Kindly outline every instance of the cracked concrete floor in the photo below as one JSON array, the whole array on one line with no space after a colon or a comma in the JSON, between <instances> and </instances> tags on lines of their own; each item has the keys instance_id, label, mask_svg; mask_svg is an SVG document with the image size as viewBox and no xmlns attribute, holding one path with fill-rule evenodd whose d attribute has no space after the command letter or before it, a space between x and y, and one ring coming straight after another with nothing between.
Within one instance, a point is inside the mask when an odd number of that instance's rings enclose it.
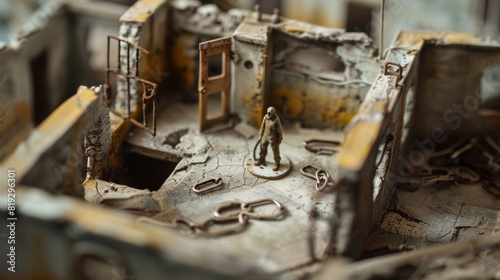
<instances>
[{"instance_id":1,"label":"cracked concrete floor","mask_svg":"<svg viewBox=\"0 0 500 280\"><path fill-rule=\"evenodd\" d=\"M483 189L480 182L456 185L452 184L447 188L439 189L432 184L422 185L415 193L397 189L395 193L390 207L383 218L378 229L372 235L366 247L368 255L393 252L413 246L419 248L448 243L454 241L474 238L492 233L499 230L500 218L500 201ZM406 245L402 248L398 248L402 244Z\"/></svg>"},{"instance_id":2,"label":"cracked concrete floor","mask_svg":"<svg viewBox=\"0 0 500 280\"><path fill-rule=\"evenodd\" d=\"M270 273L283 271L310 259L308 245L308 235L311 227L310 210L316 208L320 216L317 222L317 230L314 234L316 255L321 254L327 245L330 230L328 220L333 214L335 197L331 188L318 193L315 188L315 181L300 174L300 168L306 164L312 164L333 172L335 168L332 156L314 155L303 148L302 141L314 138L336 140L342 140L343 134L339 132L301 128L297 123L287 120L282 120L284 127L284 140L280 147L282 156L288 157L292 163L292 170L285 178L278 180L266 180L255 177L247 172L244 166L245 157L251 153L257 139L258 129L243 126L244 133L237 132L238 128L230 128L207 134L197 133L197 104L175 104L164 109L158 116L158 133L155 138L139 129L133 131L126 141L131 147L148 154L154 153L157 158L180 158L179 163L174 171L157 192L153 192L153 197L159 203L162 210L151 217L158 220L168 222L175 217L181 217L199 224L212 216L212 211L217 205L238 199L247 202L268 198L276 199L286 207L286 216L282 219L271 221L249 220L249 224L242 232L222 237L186 237L213 252L222 252L243 258L252 266L257 266ZM205 180L222 177L223 185L221 189L205 194L198 194L192 191L192 186ZM177 144L165 140L173 134L186 129Z\"/></svg>"}]
</instances>

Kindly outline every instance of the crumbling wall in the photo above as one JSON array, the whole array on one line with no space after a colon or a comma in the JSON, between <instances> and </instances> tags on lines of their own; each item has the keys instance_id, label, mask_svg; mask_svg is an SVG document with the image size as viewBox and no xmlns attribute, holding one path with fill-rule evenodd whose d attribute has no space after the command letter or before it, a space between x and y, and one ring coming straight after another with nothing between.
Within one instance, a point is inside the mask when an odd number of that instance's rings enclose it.
<instances>
[{"instance_id":1,"label":"crumbling wall","mask_svg":"<svg viewBox=\"0 0 500 280\"><path fill-rule=\"evenodd\" d=\"M265 60L268 53L266 42L259 42L248 38L235 36L233 40L233 47L237 56L233 62L232 79L232 111L243 113L242 118L257 126L259 125L262 120L265 103L264 89L265 65Z\"/></svg>"},{"instance_id":2,"label":"crumbling wall","mask_svg":"<svg viewBox=\"0 0 500 280\"><path fill-rule=\"evenodd\" d=\"M217 251L218 257L206 258L210 251L201 244L193 244L193 239L184 237L174 231L137 223L137 216L127 213L121 213L107 207L97 207L81 200L63 196L54 196L41 191L18 184L16 188L16 217L23 222L16 223L17 236L16 245L16 256L20 261L16 263L16 275L20 275L17 279L74 279L79 276L88 276L93 280L97 274L105 279L140 279L161 280L170 275L176 279L219 279L223 280L236 279L269 279L263 270L257 267L248 267L248 263L235 255ZM3 268L0 272L0 279L11 279L13 273ZM7 203L0 203L0 215L7 217ZM6 202L8 198L7 189L0 189L0 200ZM246 267L245 274L240 273L234 268ZM100 269L89 265L89 259L95 262ZM33 253L33 248L37 248L37 253ZM8 260L4 255L1 260Z\"/></svg>"},{"instance_id":3,"label":"crumbling wall","mask_svg":"<svg viewBox=\"0 0 500 280\"><path fill-rule=\"evenodd\" d=\"M306 127L343 129L356 113L378 71L378 64L375 59L374 54L375 48L368 37L363 34L352 34L340 32L334 35L337 39L328 44L322 44L320 39L302 35L304 40L279 31L273 33L274 50L272 56L270 91L272 104L287 118L300 121Z\"/></svg>"},{"instance_id":4,"label":"crumbling wall","mask_svg":"<svg viewBox=\"0 0 500 280\"><path fill-rule=\"evenodd\" d=\"M337 222L337 250L344 255L355 258L359 257L364 248L361 244L366 240L371 229L378 223L386 209L394 191L401 165L400 161L403 118L406 104L406 96L415 77L417 50L410 53L406 50L397 48L388 53L385 61L401 65L401 74L400 78L390 71L380 71L373 84L362 103L358 112L345 130L345 137L340 150L335 156L338 168L338 177L337 190L339 199L336 210L339 218Z\"/></svg>"},{"instance_id":5,"label":"crumbling wall","mask_svg":"<svg viewBox=\"0 0 500 280\"><path fill-rule=\"evenodd\" d=\"M11 69L15 69L15 52L7 46L0 43L0 160L6 156L15 149L19 142L27 138L31 130L32 125L31 112L31 106L28 98L18 93L18 81L15 74Z\"/></svg>"},{"instance_id":6,"label":"crumbling wall","mask_svg":"<svg viewBox=\"0 0 500 280\"><path fill-rule=\"evenodd\" d=\"M234 52L233 89L233 111L242 112L242 118L255 125L261 124L263 107L274 106L281 118L290 121L299 121L305 127L343 129L356 113L369 88L379 71L379 65L375 56L376 49L369 37L360 33L346 33L338 29L330 29L299 22L291 22L283 18L281 23L272 23L272 17L263 15L267 20L255 21L255 13L235 32L233 43Z\"/></svg>"},{"instance_id":7,"label":"crumbling wall","mask_svg":"<svg viewBox=\"0 0 500 280\"><path fill-rule=\"evenodd\" d=\"M77 196L81 196L83 192L80 186L84 181L87 168L87 158L86 153L93 158L89 169L93 175L97 175L104 165L99 161L106 157L111 136L109 117L109 111L99 92L85 87L80 87L79 92L69 99L56 110L39 126L32 132L27 140L20 144L16 150L0 164L1 176L6 176L8 168L16 168L16 180L25 185L39 187L54 192ZM87 151L83 150L86 142Z\"/></svg>"},{"instance_id":8,"label":"crumbling wall","mask_svg":"<svg viewBox=\"0 0 500 280\"><path fill-rule=\"evenodd\" d=\"M118 37L120 24L119 19L133 3L127 6L123 3L121 4L112 2L98 1L86 1L71 1L69 4L69 15L70 29L67 37L70 42L71 54L68 67L71 71L70 82L71 86L70 91L72 93L81 85L96 86L102 84L105 76L107 59L106 38L109 34ZM116 63L116 56L111 56L112 68ZM111 51L116 52L116 46L111 46Z\"/></svg>"},{"instance_id":9,"label":"crumbling wall","mask_svg":"<svg viewBox=\"0 0 500 280\"><path fill-rule=\"evenodd\" d=\"M70 55L69 42L69 24L66 6L63 1L52 0L45 4L30 17L19 32L15 34L10 43L14 51L15 61L10 69L12 74L15 91L14 95L26 100L30 104L35 127L65 100L72 94L68 91L71 72L67 70L69 66L68 59Z\"/></svg>"},{"instance_id":10,"label":"crumbling wall","mask_svg":"<svg viewBox=\"0 0 500 280\"><path fill-rule=\"evenodd\" d=\"M184 1L173 1L171 4L171 21L172 29L169 35L169 44L170 48L169 55L172 86L183 94L182 99L189 101L198 99L199 56L199 44L202 42L231 35L242 21L248 12L244 10L234 9L223 12L214 4L201 5L200 1ZM221 71L222 63L218 65L214 64L209 66L210 70Z\"/></svg>"},{"instance_id":11,"label":"crumbling wall","mask_svg":"<svg viewBox=\"0 0 500 280\"><path fill-rule=\"evenodd\" d=\"M17 133L37 126L53 111L74 93L80 84L98 85L104 79L104 66L97 70L90 67L90 62L91 55L99 55L89 50L89 28L97 29L97 25L106 31L106 27L117 25L118 16L112 12L107 12L96 13L97 9L122 7L116 4L93 3L89 8L89 3L78 2L74 1L70 3L66 0L47 0L29 17L24 20L21 28L12 34L12 38L8 46L0 46L0 75L2 80L0 87L0 99L2 114L9 115L8 120L0 125L0 129L5 130L0 138L6 139ZM105 63L105 34L99 40L104 57L101 62ZM2 142L1 150L12 150L16 147ZM0 158L6 153L0 150ZM12 130L12 122L17 126ZM23 140L22 136L17 142Z\"/></svg>"},{"instance_id":12,"label":"crumbling wall","mask_svg":"<svg viewBox=\"0 0 500 280\"><path fill-rule=\"evenodd\" d=\"M38 125L70 95L68 90L72 85L69 81L73 79L72 72L66 70L70 65L68 61L70 51L69 24L67 9L64 1L53 0L44 4L32 15L28 19L19 31L14 34L8 46L4 45L0 46L0 158L5 157L9 152L14 150L18 143L25 139L31 130Z\"/></svg>"},{"instance_id":13,"label":"crumbling wall","mask_svg":"<svg viewBox=\"0 0 500 280\"><path fill-rule=\"evenodd\" d=\"M167 98L166 94L163 90L162 83L167 75L167 60L166 56L167 50L168 12L168 1L164 0L140 0L127 10L120 19L121 24L119 33L121 38L145 48L150 54L145 54L140 52L138 75L143 78L159 85L156 96L158 101L162 98ZM116 181L116 177L121 177L124 170L125 150L123 140L134 126L131 122L124 120L113 113L111 116L112 142L107 160L107 167L104 173L103 178L108 181ZM126 115L127 107L127 98L128 92L126 79L117 77L117 91L115 101L111 106ZM134 118L142 115L142 106L138 106L138 100L142 100L143 90L138 88L137 82L131 79L130 83L131 117ZM121 43L120 61L121 65L121 71L127 73L127 44ZM131 67L130 72L135 75L135 51L132 46L129 59ZM116 43L113 39L111 42Z\"/></svg>"},{"instance_id":14,"label":"crumbling wall","mask_svg":"<svg viewBox=\"0 0 500 280\"><path fill-rule=\"evenodd\" d=\"M119 37L145 48L150 54L139 53L140 57L140 62L138 72L139 76L154 83L158 84L162 82L166 73L167 32L169 27L168 16L168 0L139 0L120 18L121 26L120 25ZM127 107L127 80L122 77L118 77L116 101L113 106L116 109L125 111ZM138 98L142 97L142 89L138 89L138 83L132 80L130 81L131 109L132 112L139 108L136 114L141 112L141 106L137 107L138 103ZM122 73L127 73L127 44L121 42L120 65ZM129 62L131 67L130 70L134 74L135 50L131 48ZM158 99L161 99L165 92L158 92Z\"/></svg>"},{"instance_id":15,"label":"crumbling wall","mask_svg":"<svg viewBox=\"0 0 500 280\"><path fill-rule=\"evenodd\" d=\"M481 96L482 85L481 80L484 72L492 67L500 65L500 47L470 46L466 47L454 44L443 44L428 42L423 47L420 61L417 91L415 95L415 105L410 126L409 147L419 149L427 156L433 152L426 149L439 149L444 146L451 144L463 139L465 135L479 138L489 136L500 140L500 134L498 130L500 123L500 117L484 115L482 111Z\"/></svg>"}]
</instances>

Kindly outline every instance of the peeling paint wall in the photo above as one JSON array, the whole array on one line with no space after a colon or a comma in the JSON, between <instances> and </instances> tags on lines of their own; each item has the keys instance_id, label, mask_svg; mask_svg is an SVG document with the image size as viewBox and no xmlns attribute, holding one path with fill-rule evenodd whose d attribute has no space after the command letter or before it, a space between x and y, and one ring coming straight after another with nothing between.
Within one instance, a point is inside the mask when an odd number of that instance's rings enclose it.
<instances>
[{"instance_id":1,"label":"peeling paint wall","mask_svg":"<svg viewBox=\"0 0 500 280\"><path fill-rule=\"evenodd\" d=\"M239 113L241 117L247 120L252 124L258 126L262 120L265 103L264 96L264 87L263 83L265 74L265 63L264 58L266 55L266 45L246 41L235 37L233 41L233 48L238 57L234 62L232 72L232 111Z\"/></svg>"},{"instance_id":2,"label":"peeling paint wall","mask_svg":"<svg viewBox=\"0 0 500 280\"><path fill-rule=\"evenodd\" d=\"M378 71L378 65L373 54L375 49L367 37L359 36L351 42L342 42L342 34L338 35L340 42L321 45L313 40L301 40L280 32L273 32L273 50L271 70L271 103L287 118L300 121L302 125L307 127L343 129L356 113ZM350 81L364 81L360 83L350 83Z\"/></svg>"},{"instance_id":3,"label":"peeling paint wall","mask_svg":"<svg viewBox=\"0 0 500 280\"><path fill-rule=\"evenodd\" d=\"M291 121L299 121L304 127L343 129L356 113L369 88L379 71L379 65L375 56L375 49L370 38L361 33L345 33L341 30L324 28L296 22L286 22L274 26L268 22L255 23L250 19L235 32L233 44L235 56L233 74L233 93L232 108L244 119L255 125L261 125L263 107L274 106L282 118Z\"/></svg>"}]
</instances>

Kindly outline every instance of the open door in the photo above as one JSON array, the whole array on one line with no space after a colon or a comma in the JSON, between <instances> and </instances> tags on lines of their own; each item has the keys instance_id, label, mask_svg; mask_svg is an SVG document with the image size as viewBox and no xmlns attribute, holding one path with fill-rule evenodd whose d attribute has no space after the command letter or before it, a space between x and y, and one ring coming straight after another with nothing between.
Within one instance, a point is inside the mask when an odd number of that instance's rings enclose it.
<instances>
[{"instance_id":1,"label":"open door","mask_svg":"<svg viewBox=\"0 0 500 280\"><path fill-rule=\"evenodd\" d=\"M229 113L231 68L230 54L231 56L231 36L201 43L200 46L200 62L199 85L199 128L200 132L229 121ZM208 95L221 93L221 113L209 118L207 109L208 103ZM222 56L219 63L223 64L220 66L221 72L212 76L213 73L209 73L209 68L219 68L209 65L209 61L213 63L213 61L209 57L218 55Z\"/></svg>"}]
</instances>

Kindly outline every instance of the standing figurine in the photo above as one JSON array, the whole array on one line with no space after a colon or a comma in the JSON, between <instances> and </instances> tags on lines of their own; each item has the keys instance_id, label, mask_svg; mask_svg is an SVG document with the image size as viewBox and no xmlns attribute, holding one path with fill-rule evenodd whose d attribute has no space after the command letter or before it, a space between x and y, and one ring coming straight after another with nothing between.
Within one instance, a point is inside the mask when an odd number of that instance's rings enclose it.
<instances>
[{"instance_id":1,"label":"standing figurine","mask_svg":"<svg viewBox=\"0 0 500 280\"><path fill-rule=\"evenodd\" d=\"M261 138L261 147L260 156L258 160L254 165L261 165L265 163L265 161L269 144L270 144L273 152L275 164L273 171L278 171L280 167L280 163L281 159L280 155L279 146L283 139L282 129L280 120L276 113L275 108L269 107L266 114L263 119L259 134Z\"/></svg>"}]
</instances>

